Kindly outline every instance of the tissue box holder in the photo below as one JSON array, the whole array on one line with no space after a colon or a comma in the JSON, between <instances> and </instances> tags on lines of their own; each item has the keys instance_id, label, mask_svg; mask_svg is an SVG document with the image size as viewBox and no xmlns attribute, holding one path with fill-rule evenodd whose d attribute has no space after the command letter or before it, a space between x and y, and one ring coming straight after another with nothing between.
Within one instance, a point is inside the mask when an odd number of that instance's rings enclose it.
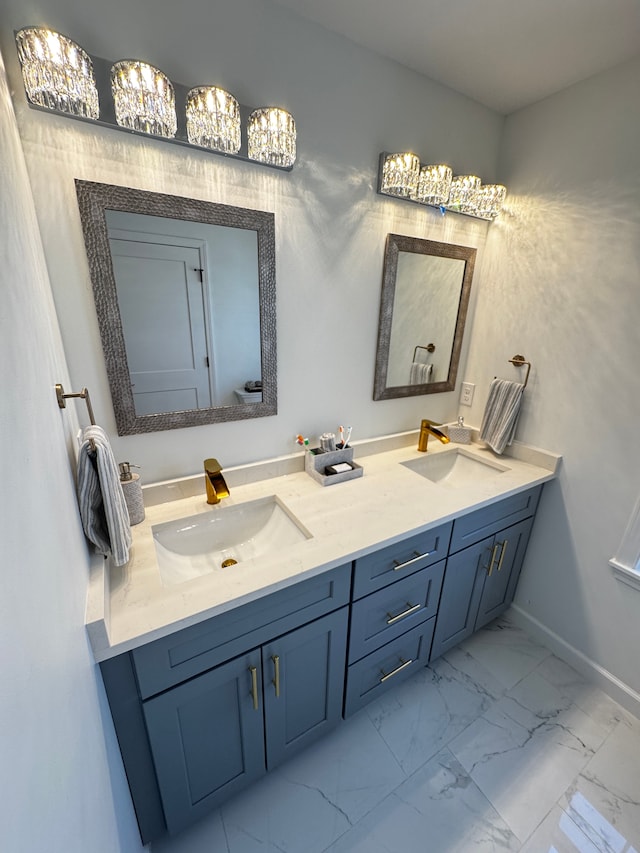
<instances>
[{"instance_id":1,"label":"tissue box holder","mask_svg":"<svg viewBox=\"0 0 640 853\"><path fill-rule=\"evenodd\" d=\"M353 461L353 448L348 447L340 450L314 453L308 450L305 454L305 470L314 480L324 486L331 485L363 476L363 468ZM353 466L350 471L333 474L326 474L325 469L329 466L336 464L346 462Z\"/></svg>"}]
</instances>

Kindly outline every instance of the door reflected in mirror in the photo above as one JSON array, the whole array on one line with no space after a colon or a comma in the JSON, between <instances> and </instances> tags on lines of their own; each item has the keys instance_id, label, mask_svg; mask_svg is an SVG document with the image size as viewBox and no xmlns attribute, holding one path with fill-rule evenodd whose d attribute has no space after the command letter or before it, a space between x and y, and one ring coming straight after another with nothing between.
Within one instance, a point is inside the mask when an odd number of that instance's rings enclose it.
<instances>
[{"instance_id":1,"label":"door reflected in mirror","mask_svg":"<svg viewBox=\"0 0 640 853\"><path fill-rule=\"evenodd\" d=\"M477 249L398 235L389 234L386 243L374 388L374 400L420 395L454 390Z\"/></svg>"},{"instance_id":2,"label":"door reflected in mirror","mask_svg":"<svg viewBox=\"0 0 640 853\"><path fill-rule=\"evenodd\" d=\"M243 387L249 382L261 382L259 299L256 232L200 223L107 210L106 220L136 416L235 405L248 396ZM261 392L253 395L254 402L261 400Z\"/></svg>"},{"instance_id":3,"label":"door reflected in mirror","mask_svg":"<svg viewBox=\"0 0 640 853\"><path fill-rule=\"evenodd\" d=\"M108 185L75 181L118 434L122 435L276 414L275 263L274 214Z\"/></svg>"}]
</instances>

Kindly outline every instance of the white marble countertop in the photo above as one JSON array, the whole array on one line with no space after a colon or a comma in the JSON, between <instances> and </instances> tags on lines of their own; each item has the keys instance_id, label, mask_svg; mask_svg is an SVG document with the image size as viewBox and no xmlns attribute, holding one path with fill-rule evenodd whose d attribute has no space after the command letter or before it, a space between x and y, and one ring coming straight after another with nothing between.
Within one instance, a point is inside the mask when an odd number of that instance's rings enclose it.
<instances>
[{"instance_id":1,"label":"white marble countertop","mask_svg":"<svg viewBox=\"0 0 640 853\"><path fill-rule=\"evenodd\" d=\"M382 547L555 477L561 457L516 442L501 458L476 443L465 447L474 454L509 467L464 490L434 483L399 464L425 455L417 451L417 432L356 444L354 460L364 467L364 476L324 488L302 470L302 453L276 460L223 470L231 495L215 507L206 504L203 475L145 489L146 520L132 528L133 545L129 562L120 568L99 557L94 558L87 601L86 624L96 661L103 660L330 569ZM313 536L281 552L247 560L229 569L214 569L210 574L171 586L164 586L158 570L152 533L155 524L200 513L225 511L225 507L275 494ZM430 438L428 454L438 454L463 445L443 445Z\"/></svg>"}]
</instances>

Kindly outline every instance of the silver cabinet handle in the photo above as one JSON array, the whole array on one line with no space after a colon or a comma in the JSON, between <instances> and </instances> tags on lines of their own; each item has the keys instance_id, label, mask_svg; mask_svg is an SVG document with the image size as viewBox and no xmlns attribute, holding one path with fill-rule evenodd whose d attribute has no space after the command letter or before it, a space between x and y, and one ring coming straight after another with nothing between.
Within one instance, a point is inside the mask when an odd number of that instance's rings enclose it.
<instances>
[{"instance_id":1,"label":"silver cabinet handle","mask_svg":"<svg viewBox=\"0 0 640 853\"><path fill-rule=\"evenodd\" d=\"M413 663L413 660L411 659L404 661L400 657L401 664L389 673L386 673L381 669L382 676L379 683L383 683L390 678L394 676Z\"/></svg>"},{"instance_id":2,"label":"silver cabinet handle","mask_svg":"<svg viewBox=\"0 0 640 853\"><path fill-rule=\"evenodd\" d=\"M508 539L506 539L501 543L501 552L499 561L497 567L498 572L501 570L506 551L508 543Z\"/></svg>"},{"instance_id":3,"label":"silver cabinet handle","mask_svg":"<svg viewBox=\"0 0 640 853\"><path fill-rule=\"evenodd\" d=\"M280 698L280 659L278 655L273 655L271 659L272 659L274 666L274 678L271 683L274 685L276 698Z\"/></svg>"},{"instance_id":4,"label":"silver cabinet handle","mask_svg":"<svg viewBox=\"0 0 640 853\"><path fill-rule=\"evenodd\" d=\"M487 576L490 577L492 573L497 553L499 547L500 547L499 543L493 544L491 555L491 559L489 565L483 567L487 572Z\"/></svg>"},{"instance_id":5,"label":"silver cabinet handle","mask_svg":"<svg viewBox=\"0 0 640 853\"><path fill-rule=\"evenodd\" d=\"M408 601L407 603L408 609L394 616L389 613L387 613L388 618L386 624L391 625L409 615L415 612L420 609L422 605L419 603L415 605L411 605Z\"/></svg>"},{"instance_id":6,"label":"silver cabinet handle","mask_svg":"<svg viewBox=\"0 0 640 853\"><path fill-rule=\"evenodd\" d=\"M249 671L251 675L251 694L253 702L253 706L254 710L258 710L258 696L257 673L257 668L254 666L250 666Z\"/></svg>"},{"instance_id":7,"label":"silver cabinet handle","mask_svg":"<svg viewBox=\"0 0 640 853\"><path fill-rule=\"evenodd\" d=\"M395 560L393 561L394 567L394 571L399 570L416 562L419 560L429 556L433 552L426 552L425 554L421 554L417 551L414 550L414 557L406 561L402 562Z\"/></svg>"}]
</instances>

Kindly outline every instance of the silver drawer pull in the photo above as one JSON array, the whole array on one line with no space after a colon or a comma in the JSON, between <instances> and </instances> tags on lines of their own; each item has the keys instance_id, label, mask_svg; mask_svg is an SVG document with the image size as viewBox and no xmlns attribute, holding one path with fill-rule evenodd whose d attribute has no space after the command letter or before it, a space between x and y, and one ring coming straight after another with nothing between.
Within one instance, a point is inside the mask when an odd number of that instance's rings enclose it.
<instances>
[{"instance_id":1,"label":"silver drawer pull","mask_svg":"<svg viewBox=\"0 0 640 853\"><path fill-rule=\"evenodd\" d=\"M400 658L401 662L400 666L388 673L384 673L381 669L382 675L380 679L380 683L382 683L394 676L413 663L412 659L404 661Z\"/></svg>"},{"instance_id":2,"label":"silver drawer pull","mask_svg":"<svg viewBox=\"0 0 640 853\"><path fill-rule=\"evenodd\" d=\"M404 562L400 562L396 560L393 561L394 567L394 572L414 563L419 560L429 556L433 552L426 552L425 554L421 554L417 551L414 551L414 557Z\"/></svg>"},{"instance_id":3,"label":"silver drawer pull","mask_svg":"<svg viewBox=\"0 0 640 853\"><path fill-rule=\"evenodd\" d=\"M419 603L415 605L411 605L408 601L407 603L408 609L394 616L389 613L387 613L388 618L386 624L391 625L409 615L415 612L420 609L422 605Z\"/></svg>"}]
</instances>

